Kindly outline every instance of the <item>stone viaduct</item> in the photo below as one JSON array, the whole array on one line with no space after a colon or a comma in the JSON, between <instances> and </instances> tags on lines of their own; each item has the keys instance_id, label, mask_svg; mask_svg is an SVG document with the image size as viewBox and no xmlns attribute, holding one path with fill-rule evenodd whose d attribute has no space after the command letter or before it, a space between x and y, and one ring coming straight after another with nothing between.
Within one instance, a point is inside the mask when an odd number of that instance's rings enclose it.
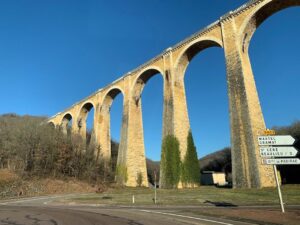
<instances>
[{"instance_id":1,"label":"stone viaduct","mask_svg":"<svg viewBox=\"0 0 300 225\"><path fill-rule=\"evenodd\" d=\"M47 121L62 129L66 134L69 121L72 120L72 133L80 134L85 141L86 137L86 119L90 110L94 107L94 114L93 137L96 143L101 146L101 156L105 159L109 159L111 154L110 137L110 108L115 97L119 94L123 94L123 113L120 143L117 164L123 166L127 169L127 186L136 186L137 173L143 173L143 186L148 186L144 145L141 95L144 87L152 76L159 74L163 77L164 86L163 95L163 136L173 134L180 140L180 150L181 158L185 157L187 135L190 127L185 92L184 77L186 69L194 56L209 47L218 47L223 48L226 61L227 79L230 119L233 174L233 184L235 188L250 187L259 188L263 187L274 186L274 176L272 167L261 165L257 140L257 135L266 129L248 53L248 49L252 36L258 27L269 17L280 10L290 7L300 5L300 0L252 0L237 9L226 14L205 28L172 47L167 49L159 55L113 82L109 85L97 91L91 95L52 117Z\"/></svg>"}]
</instances>

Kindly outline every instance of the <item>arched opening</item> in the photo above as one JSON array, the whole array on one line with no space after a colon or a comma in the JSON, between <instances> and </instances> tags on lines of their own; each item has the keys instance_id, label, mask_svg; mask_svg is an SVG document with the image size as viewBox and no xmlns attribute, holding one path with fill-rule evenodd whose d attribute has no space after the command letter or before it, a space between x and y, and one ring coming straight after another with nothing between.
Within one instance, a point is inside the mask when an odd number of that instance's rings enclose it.
<instances>
[{"instance_id":1,"label":"arched opening","mask_svg":"<svg viewBox=\"0 0 300 225\"><path fill-rule=\"evenodd\" d=\"M296 6L300 6L300 0L284 0L286 1L278 0L273 0L263 6L256 11L251 15L250 15L249 19L244 22L244 26L242 26L241 31L241 33L243 36L241 45L244 52L248 52L249 44L253 35L258 27L266 20L276 13L290 7ZM295 26L290 26L290 22L294 22L290 20L287 24L291 27L295 28L297 25L296 21L294 21ZM282 23L281 26L285 26Z\"/></svg>"},{"instance_id":2,"label":"arched opening","mask_svg":"<svg viewBox=\"0 0 300 225\"><path fill-rule=\"evenodd\" d=\"M66 135L70 136L72 131L72 115L70 113L66 113L68 114L65 114L62 120L61 124L60 128L61 127L62 132Z\"/></svg>"},{"instance_id":3,"label":"arched opening","mask_svg":"<svg viewBox=\"0 0 300 225\"><path fill-rule=\"evenodd\" d=\"M179 79L184 79L184 76L186 72L186 70L189 64L196 55L200 52L208 48L213 47L221 47L221 41L219 41L211 39L204 39L206 40L201 40L196 42L191 45L186 49L185 49L183 53L180 57L178 61L176 66L177 72L180 76Z\"/></svg>"},{"instance_id":4,"label":"arched opening","mask_svg":"<svg viewBox=\"0 0 300 225\"><path fill-rule=\"evenodd\" d=\"M300 8L290 6L300 6L300 1L290 1L273 1L259 9L247 22L245 27L244 34L250 34L246 44L246 50L249 50L249 55L255 80L266 125L267 128L274 128L278 131L277 134L291 135L300 138L299 131L294 123L300 119L300 108L299 104L295 104L298 99L298 85L300 81L299 73L300 69L299 62L300 58L299 54L300 44L296 38L300 33L298 22L300 19ZM284 165L278 167L283 183L300 183L300 179L298 175L300 172L300 166L296 165Z\"/></svg>"},{"instance_id":5,"label":"arched opening","mask_svg":"<svg viewBox=\"0 0 300 225\"><path fill-rule=\"evenodd\" d=\"M162 129L163 121L162 122L163 106L163 73L157 68L148 68L140 73L133 87L133 96L136 106L141 108L142 114L142 122L144 142L146 161L148 180L148 182L154 184L154 173L156 173L156 181L158 184L159 174L159 163L161 155Z\"/></svg>"},{"instance_id":6,"label":"arched opening","mask_svg":"<svg viewBox=\"0 0 300 225\"><path fill-rule=\"evenodd\" d=\"M106 94L103 101L100 111L101 116L100 123L102 126L100 132L101 150L107 154L109 154L109 158L111 159L111 166L113 171L115 172L118 158L122 158L122 156L119 156L120 152L120 147L122 144L122 127L123 105L124 103L123 98L124 98L122 90L118 86L109 90ZM102 136L102 141L101 139Z\"/></svg>"},{"instance_id":7,"label":"arched opening","mask_svg":"<svg viewBox=\"0 0 300 225\"><path fill-rule=\"evenodd\" d=\"M86 141L86 145L89 146L89 144L94 142L95 140L95 136L93 127L94 119L94 105L90 102L86 102L81 108L79 115L78 121L78 125L79 133L84 136L83 137Z\"/></svg>"},{"instance_id":8,"label":"arched opening","mask_svg":"<svg viewBox=\"0 0 300 225\"><path fill-rule=\"evenodd\" d=\"M51 121L46 124L53 129L55 129L55 126L54 122Z\"/></svg>"},{"instance_id":9,"label":"arched opening","mask_svg":"<svg viewBox=\"0 0 300 225\"><path fill-rule=\"evenodd\" d=\"M86 137L86 141L87 145L90 145L91 143L95 143L95 138L94 121L95 109L96 108L92 107L89 112L86 120L86 128L87 132Z\"/></svg>"},{"instance_id":10,"label":"arched opening","mask_svg":"<svg viewBox=\"0 0 300 225\"><path fill-rule=\"evenodd\" d=\"M231 181L231 168L230 145L230 127L226 74L226 67L224 53L221 45L221 41L217 40L201 40L186 48L178 62L177 71L179 75L179 79L183 79L185 84L185 90L190 124L193 137L197 150L198 158L201 158L200 163L200 172L208 171L224 172L226 176L227 181Z\"/></svg>"}]
</instances>

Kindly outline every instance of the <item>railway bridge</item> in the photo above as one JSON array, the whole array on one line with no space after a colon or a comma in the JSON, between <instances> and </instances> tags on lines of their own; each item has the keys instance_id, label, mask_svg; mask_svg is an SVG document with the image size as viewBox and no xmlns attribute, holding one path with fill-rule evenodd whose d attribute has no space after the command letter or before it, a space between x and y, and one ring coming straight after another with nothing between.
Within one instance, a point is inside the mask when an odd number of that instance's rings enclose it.
<instances>
[{"instance_id":1,"label":"railway bridge","mask_svg":"<svg viewBox=\"0 0 300 225\"><path fill-rule=\"evenodd\" d=\"M123 109L121 134L117 164L126 168L128 178L126 182L126 186L136 186L137 173L141 173L143 177L143 185L148 186L143 132L141 95L148 80L157 75L163 77L163 137L169 134L175 135L180 143L180 152L182 160L186 154L187 137L190 127L185 92L184 76L186 70L194 56L211 47L219 47L224 49L224 55L226 64L231 134L233 186L237 188L248 187L262 188L261 187L275 186L273 169L269 166L261 165L257 135L266 129L249 57L248 50L253 35L256 30L264 21L275 13L286 8L300 5L300 0L252 0L237 9L226 14L213 23L177 44L168 48L160 54L149 61L122 76L117 80L52 117L47 121L56 127L60 127L64 133L68 132L68 124L72 119L71 133L80 135L86 141L86 119L90 110L94 107L93 139L97 145L101 147L101 157L109 160L111 156L110 115L110 108L115 98L119 94L123 95Z\"/></svg>"}]
</instances>

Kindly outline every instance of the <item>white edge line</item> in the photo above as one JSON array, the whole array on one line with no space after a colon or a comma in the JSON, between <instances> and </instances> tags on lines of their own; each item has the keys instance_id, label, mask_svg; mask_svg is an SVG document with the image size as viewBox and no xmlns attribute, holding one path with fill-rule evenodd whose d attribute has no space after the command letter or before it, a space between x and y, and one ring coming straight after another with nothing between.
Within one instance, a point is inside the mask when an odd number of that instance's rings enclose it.
<instances>
[{"instance_id":1,"label":"white edge line","mask_svg":"<svg viewBox=\"0 0 300 225\"><path fill-rule=\"evenodd\" d=\"M27 202L34 201L42 200L47 199L54 199L62 197L71 197L76 194L68 194L66 195L61 195L51 196L35 197L31 197L22 199L14 200L7 200L9 201L0 202L0 205L7 205L11 204ZM89 195L84 193L85 194L78 194L81 195ZM51 201L46 201L49 202Z\"/></svg>"},{"instance_id":2,"label":"white edge line","mask_svg":"<svg viewBox=\"0 0 300 225\"><path fill-rule=\"evenodd\" d=\"M145 210L138 210L140 211L149 213L153 213L167 215L180 217L185 218L197 220L199 220L203 221L216 223L226 225L233 225L233 224L217 221L212 220L208 219L201 218L197 217L188 216L176 214L171 213L167 213L155 211Z\"/></svg>"},{"instance_id":3,"label":"white edge line","mask_svg":"<svg viewBox=\"0 0 300 225\"><path fill-rule=\"evenodd\" d=\"M12 204L25 202L36 201L40 200L49 199L59 198L60 197L56 197L52 196L54 197L39 197L27 199L23 199L11 201L4 202L0 203L2 205Z\"/></svg>"}]
</instances>

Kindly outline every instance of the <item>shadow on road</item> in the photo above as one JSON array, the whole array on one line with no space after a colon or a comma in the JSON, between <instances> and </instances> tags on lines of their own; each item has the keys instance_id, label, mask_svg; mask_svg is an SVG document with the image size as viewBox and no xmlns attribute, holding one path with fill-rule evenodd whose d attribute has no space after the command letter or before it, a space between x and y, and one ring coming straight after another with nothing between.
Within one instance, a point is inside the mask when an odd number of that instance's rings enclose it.
<instances>
[{"instance_id":1,"label":"shadow on road","mask_svg":"<svg viewBox=\"0 0 300 225\"><path fill-rule=\"evenodd\" d=\"M205 200L204 203L208 203L214 205L218 207L237 207L239 206L228 202L215 202L207 200Z\"/></svg>"}]
</instances>

